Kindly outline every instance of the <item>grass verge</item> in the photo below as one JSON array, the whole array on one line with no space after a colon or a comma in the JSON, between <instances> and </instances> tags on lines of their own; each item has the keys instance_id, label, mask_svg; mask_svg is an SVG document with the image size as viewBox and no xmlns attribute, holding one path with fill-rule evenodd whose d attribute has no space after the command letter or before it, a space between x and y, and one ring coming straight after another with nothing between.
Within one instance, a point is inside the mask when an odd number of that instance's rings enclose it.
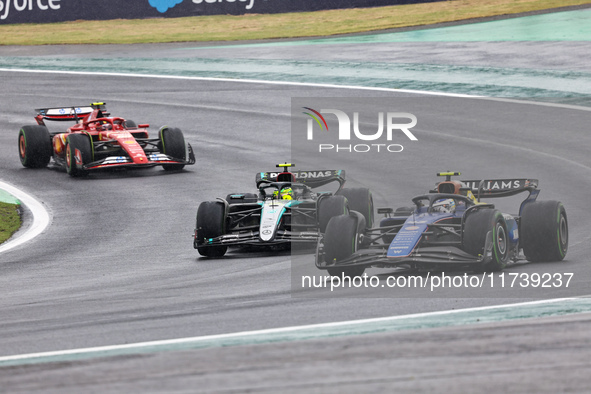
<instances>
[{"instance_id":1,"label":"grass verge","mask_svg":"<svg viewBox=\"0 0 591 394\"><path fill-rule=\"evenodd\" d=\"M21 224L21 218L18 209L17 205L1 202L0 203L0 244L8 239L20 228Z\"/></svg>"},{"instance_id":2,"label":"grass verge","mask_svg":"<svg viewBox=\"0 0 591 394\"><path fill-rule=\"evenodd\" d=\"M136 20L81 21L47 24L20 24L0 26L0 45L90 44L112 44L252 40L321 36L372 31L458 21L475 18L490 17L543 10L562 7L591 4L589 0L451 0L431 3L309 12L305 13L263 14L250 14L239 16L228 15Z\"/></svg>"}]
</instances>

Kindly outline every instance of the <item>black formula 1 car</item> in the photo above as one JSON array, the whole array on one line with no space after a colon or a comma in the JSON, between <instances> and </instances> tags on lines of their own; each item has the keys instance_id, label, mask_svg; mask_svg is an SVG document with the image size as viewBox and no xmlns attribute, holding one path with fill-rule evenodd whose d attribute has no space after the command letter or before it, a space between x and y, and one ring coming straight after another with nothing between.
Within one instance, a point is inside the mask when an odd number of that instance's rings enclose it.
<instances>
[{"instance_id":1,"label":"black formula 1 car","mask_svg":"<svg viewBox=\"0 0 591 394\"><path fill-rule=\"evenodd\" d=\"M263 172L255 174L258 193L238 193L228 194L225 199L203 202L198 207L193 245L201 255L209 257L222 257L230 246L249 245L289 245L293 242L315 244L319 236L325 229L330 218L350 211L359 212L366 223L373 223L374 210L371 192L364 188L343 188L345 181L345 170L288 171L294 164L287 163L277 165L283 172ZM336 191L318 191L319 188L336 183Z\"/></svg>"},{"instance_id":2,"label":"black formula 1 car","mask_svg":"<svg viewBox=\"0 0 591 394\"><path fill-rule=\"evenodd\" d=\"M498 271L503 269L508 262L524 259L531 261L562 261L568 249L568 224L566 212L562 203L557 201L536 201L539 191L537 179L507 179L455 181L450 178L461 174L456 172L437 173L447 178L427 194L417 196L412 199L414 206L395 209L381 207L377 212L385 215L378 227L367 229L357 214L353 213L332 217L327 226L324 235L319 239L316 257L316 266L334 276L360 276L367 267L404 267L421 270L431 270L456 268L477 271ZM496 198L516 195L523 192L528 193L517 214L501 213L493 204L482 202L481 198Z\"/></svg>"},{"instance_id":3,"label":"black formula 1 car","mask_svg":"<svg viewBox=\"0 0 591 394\"><path fill-rule=\"evenodd\" d=\"M48 108L38 109L35 118L37 125L25 125L19 130L18 146L20 159L23 166L30 168L46 167L52 158L58 166L65 167L68 174L72 176L85 175L90 171L119 168L162 166L166 170L181 170L186 164L195 164L195 157L191 145L185 142L182 132L177 128L165 126L160 129L156 138L149 138L146 124L137 125L135 122L118 117L111 117L107 111L105 103L99 102L88 106ZM50 132L44 121L69 121L75 123L64 131Z\"/></svg>"}]
</instances>

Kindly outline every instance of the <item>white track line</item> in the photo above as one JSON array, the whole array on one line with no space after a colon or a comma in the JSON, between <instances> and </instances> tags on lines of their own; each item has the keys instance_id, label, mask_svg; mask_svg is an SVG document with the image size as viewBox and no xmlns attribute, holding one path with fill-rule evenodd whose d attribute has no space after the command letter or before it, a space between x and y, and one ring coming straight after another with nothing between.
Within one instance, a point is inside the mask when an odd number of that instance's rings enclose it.
<instances>
[{"instance_id":1,"label":"white track line","mask_svg":"<svg viewBox=\"0 0 591 394\"><path fill-rule=\"evenodd\" d=\"M31 240L43 232L50 222L50 215L41 202L26 193L7 183L0 181L0 188L11 194L18 199L32 212L33 220L31 225L23 234L0 245L0 253L7 251L23 244Z\"/></svg>"},{"instance_id":2,"label":"white track line","mask_svg":"<svg viewBox=\"0 0 591 394\"><path fill-rule=\"evenodd\" d=\"M520 104L534 105L578 110L591 111L591 107L580 106L547 102L542 102L504 98L496 98L483 96L416 90L375 87L369 87L350 85L340 85L300 82L278 81L270 81L251 79L239 79L189 76L160 75L156 74L119 73L99 72L75 71L47 70L23 69L0 68L0 71L10 72L33 73L65 74L70 75L88 75L118 77L149 78L187 80L219 82L226 82L291 86L313 87L338 89L359 90L404 93L447 97L481 99Z\"/></svg>"},{"instance_id":3,"label":"white track line","mask_svg":"<svg viewBox=\"0 0 591 394\"><path fill-rule=\"evenodd\" d=\"M250 79L241 79L191 76L183 76L150 74L124 73L98 72L50 70L21 69L0 68L0 71L10 72L33 73L65 74L72 75L88 75L118 77L149 78L187 80L222 82L244 83L257 84L293 86L303 86L328 88L349 89L396 92L454 97L469 98L476 98L481 96L475 96L460 94L414 90L397 89L391 88L370 87L347 85L338 85L300 82L280 81L273 81Z\"/></svg>"},{"instance_id":4,"label":"white track line","mask_svg":"<svg viewBox=\"0 0 591 394\"><path fill-rule=\"evenodd\" d=\"M263 336L268 339L261 342L284 342L290 339L273 340L272 335L289 334L296 334L305 330L312 332L307 339L315 339L324 337L322 330L350 326L358 326L378 323L391 322L408 319L476 312L505 308L509 309L577 300L582 300L584 297L532 301L512 304L478 307L453 310L420 313L405 315L318 324L277 328L206 336L183 338L126 344L74 349L16 355L0 357L0 364L9 365L13 362L23 364L29 362L44 362L56 361L55 358L73 356L85 356L90 359L94 356L110 356L124 354L133 354L152 349L152 351L166 351L169 346L179 345L196 346L200 343L210 343L218 341L223 344L218 346L231 346L231 342L222 341L245 339ZM249 343L239 342L234 342L235 345L244 345ZM330 337L336 336L330 333Z\"/></svg>"}]
</instances>

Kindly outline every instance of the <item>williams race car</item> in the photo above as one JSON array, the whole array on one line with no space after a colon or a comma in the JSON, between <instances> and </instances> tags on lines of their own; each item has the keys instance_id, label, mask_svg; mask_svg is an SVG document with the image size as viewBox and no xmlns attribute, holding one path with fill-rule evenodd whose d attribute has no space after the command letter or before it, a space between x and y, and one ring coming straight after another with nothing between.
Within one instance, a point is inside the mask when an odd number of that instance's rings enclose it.
<instances>
[{"instance_id":1,"label":"williams race car","mask_svg":"<svg viewBox=\"0 0 591 394\"><path fill-rule=\"evenodd\" d=\"M568 224L566 212L562 203L557 201L536 201L539 191L537 179L508 179L455 181L450 178L461 174L455 172L437 173L447 178L427 194L417 196L412 199L414 206L395 209L381 207L377 212L385 215L377 228L366 229L358 214L344 214L332 218L317 246L316 266L334 276L361 276L367 267L403 267L420 270L431 270L455 268L476 271L500 271L510 262L515 262L524 258L530 261L560 261L564 259L568 246ZM482 202L480 198L495 198L515 195L524 192L528 193L517 214L502 214L493 204Z\"/></svg>"},{"instance_id":2,"label":"williams race car","mask_svg":"<svg viewBox=\"0 0 591 394\"><path fill-rule=\"evenodd\" d=\"M105 103L94 103L89 106L49 108L38 109L35 118L37 125L25 125L19 130L18 145L19 154L22 165L29 168L47 167L52 157L56 165L64 167L69 175L78 176L86 174L90 171L116 168L161 166L166 170L180 170L186 165L195 163L195 157L190 144L186 143L180 129L165 126L160 129L157 138L149 138L147 130L148 124L135 125L135 122L118 117L111 117L107 111ZM54 121L70 121L76 123L65 131L51 133L45 125L45 120Z\"/></svg>"},{"instance_id":3,"label":"williams race car","mask_svg":"<svg viewBox=\"0 0 591 394\"><path fill-rule=\"evenodd\" d=\"M198 207L193 245L201 255L209 257L222 257L230 246L251 245L277 245L288 246L292 243L309 243L313 246L317 241L320 233L324 231L330 218L350 211L357 212L369 224L373 223L373 203L371 192L364 188L356 188L344 189L345 170L326 170L289 172L289 168L295 164L286 163L277 165L283 172L263 172L255 174L258 193L241 193L229 194L225 199L203 202ZM317 191L317 189L335 183L336 191Z\"/></svg>"}]
</instances>

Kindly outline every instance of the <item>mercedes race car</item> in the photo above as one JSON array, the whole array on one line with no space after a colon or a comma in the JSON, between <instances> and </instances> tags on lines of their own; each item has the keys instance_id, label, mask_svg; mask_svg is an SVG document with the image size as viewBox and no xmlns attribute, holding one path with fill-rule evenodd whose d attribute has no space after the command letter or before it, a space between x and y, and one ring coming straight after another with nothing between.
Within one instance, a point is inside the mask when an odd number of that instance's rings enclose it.
<instances>
[{"instance_id":1,"label":"mercedes race car","mask_svg":"<svg viewBox=\"0 0 591 394\"><path fill-rule=\"evenodd\" d=\"M447 178L427 194L417 196L412 199L414 206L395 209L381 207L377 212L385 215L378 227L368 228L356 212L332 217L323 236L319 239L316 256L316 266L334 276L361 276L367 267L403 267L419 270L432 270L456 268L472 271L500 271L509 263L524 259L535 262L542 261L562 261L568 249L568 223L566 211L562 203L557 201L536 201L540 191L537 179L452 180L451 177L461 175L455 171L436 174ZM528 194L516 214L501 213L493 204L482 202L482 198L497 198L516 195L523 192Z\"/></svg>"},{"instance_id":2,"label":"mercedes race car","mask_svg":"<svg viewBox=\"0 0 591 394\"><path fill-rule=\"evenodd\" d=\"M118 168L162 166L166 170L180 170L186 165L195 163L195 157L191 145L185 142L182 132L177 128L165 126L160 129L157 138L149 138L147 129L149 125L144 123L137 126L135 122L118 117L111 117L106 108L106 104L101 102L88 106L48 108L38 109L35 118L37 125L25 125L19 130L18 145L19 154L22 165L29 168L37 168L46 167L52 158L57 165L64 167L69 175L78 176L86 174L90 171ZM76 123L62 132L50 132L44 121L68 121Z\"/></svg>"},{"instance_id":3,"label":"mercedes race car","mask_svg":"<svg viewBox=\"0 0 591 394\"><path fill-rule=\"evenodd\" d=\"M222 257L230 246L251 245L276 245L289 246L293 243L309 243L313 246L325 228L330 218L350 211L357 212L369 223L373 223L373 203L371 192L364 188L343 188L345 181L345 170L289 171L294 164L287 163L277 165L283 172L262 172L256 174L256 185L259 193L240 193L228 194L225 199L203 202L198 206L193 245L201 255L208 257ZM321 191L317 189L333 184L337 191Z\"/></svg>"}]
</instances>

